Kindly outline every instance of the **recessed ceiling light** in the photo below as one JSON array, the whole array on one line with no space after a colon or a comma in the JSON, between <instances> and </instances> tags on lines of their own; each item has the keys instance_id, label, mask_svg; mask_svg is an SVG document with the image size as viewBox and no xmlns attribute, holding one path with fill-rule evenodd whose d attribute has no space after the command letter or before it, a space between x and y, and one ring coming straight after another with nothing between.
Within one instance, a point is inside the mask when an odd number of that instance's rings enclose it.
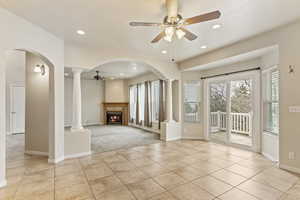
<instances>
[{"instance_id":1,"label":"recessed ceiling light","mask_svg":"<svg viewBox=\"0 0 300 200\"><path fill-rule=\"evenodd\" d=\"M207 47L208 46L204 45L200 47L203 49L206 49Z\"/></svg>"},{"instance_id":2,"label":"recessed ceiling light","mask_svg":"<svg viewBox=\"0 0 300 200\"><path fill-rule=\"evenodd\" d=\"M221 25L220 24L216 24L212 26L213 29L217 29L221 28Z\"/></svg>"},{"instance_id":3,"label":"recessed ceiling light","mask_svg":"<svg viewBox=\"0 0 300 200\"><path fill-rule=\"evenodd\" d=\"M134 65L133 70L137 70L137 67L135 66Z\"/></svg>"},{"instance_id":4,"label":"recessed ceiling light","mask_svg":"<svg viewBox=\"0 0 300 200\"><path fill-rule=\"evenodd\" d=\"M85 35L85 32L82 30L77 30L77 34L81 35Z\"/></svg>"},{"instance_id":5,"label":"recessed ceiling light","mask_svg":"<svg viewBox=\"0 0 300 200\"><path fill-rule=\"evenodd\" d=\"M65 76L69 76L69 73L64 73Z\"/></svg>"},{"instance_id":6,"label":"recessed ceiling light","mask_svg":"<svg viewBox=\"0 0 300 200\"><path fill-rule=\"evenodd\" d=\"M162 50L161 54L162 53L163 54L167 54L167 51L166 50Z\"/></svg>"}]
</instances>

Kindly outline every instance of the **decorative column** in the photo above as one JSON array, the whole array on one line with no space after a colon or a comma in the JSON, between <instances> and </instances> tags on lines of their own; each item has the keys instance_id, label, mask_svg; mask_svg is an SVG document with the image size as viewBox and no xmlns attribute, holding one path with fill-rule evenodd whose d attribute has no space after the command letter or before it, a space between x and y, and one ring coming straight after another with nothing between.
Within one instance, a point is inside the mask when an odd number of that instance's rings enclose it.
<instances>
[{"instance_id":1,"label":"decorative column","mask_svg":"<svg viewBox=\"0 0 300 200\"><path fill-rule=\"evenodd\" d=\"M167 112L168 110L167 121L170 122L175 122L173 118L173 88L173 84L172 84L174 80L173 79L169 79L167 83Z\"/></svg>"},{"instance_id":2,"label":"decorative column","mask_svg":"<svg viewBox=\"0 0 300 200\"><path fill-rule=\"evenodd\" d=\"M72 126L71 131L78 131L83 130L82 123L82 115L81 92L81 74L82 70L80 69L74 69L72 70L73 72L73 111Z\"/></svg>"}]
</instances>

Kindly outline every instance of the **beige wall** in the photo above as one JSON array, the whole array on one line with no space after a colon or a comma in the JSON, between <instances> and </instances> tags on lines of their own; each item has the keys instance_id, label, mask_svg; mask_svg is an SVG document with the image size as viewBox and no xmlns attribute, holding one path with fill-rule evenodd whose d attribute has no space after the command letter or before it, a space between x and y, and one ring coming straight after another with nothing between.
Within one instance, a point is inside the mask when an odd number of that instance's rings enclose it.
<instances>
[{"instance_id":1,"label":"beige wall","mask_svg":"<svg viewBox=\"0 0 300 200\"><path fill-rule=\"evenodd\" d=\"M148 73L134 77L135 78L128 79L128 84L129 86L132 85L139 83L142 83L146 81L152 81L160 79L160 77L155 74L151 72Z\"/></svg>"},{"instance_id":2,"label":"beige wall","mask_svg":"<svg viewBox=\"0 0 300 200\"><path fill-rule=\"evenodd\" d=\"M25 151L32 151L39 152L48 153L49 135L49 71L43 76L39 73L34 73L34 67L38 64L45 64L40 58L30 53L26 53L26 103L25 126Z\"/></svg>"},{"instance_id":3,"label":"beige wall","mask_svg":"<svg viewBox=\"0 0 300 200\"><path fill-rule=\"evenodd\" d=\"M278 45L279 49L279 59L280 81L280 160L280 166L291 169L300 169L300 149L299 145L300 137L300 126L298 125L300 120L300 113L289 113L289 107L291 106L300 105L300 93L298 88L300 81L300 74L297 68L300 64L299 54L300 50L299 42L300 44L300 22L298 22L288 25L243 41L234 44L185 61L179 64L181 69L186 69L194 66L201 65L249 52L270 46ZM294 66L296 70L295 74L290 74L288 69L290 65ZM289 152L295 152L295 159L290 160L288 156Z\"/></svg>"},{"instance_id":4,"label":"beige wall","mask_svg":"<svg viewBox=\"0 0 300 200\"><path fill-rule=\"evenodd\" d=\"M119 79L115 80L105 80L105 102L128 102L128 84L127 80Z\"/></svg>"}]
</instances>

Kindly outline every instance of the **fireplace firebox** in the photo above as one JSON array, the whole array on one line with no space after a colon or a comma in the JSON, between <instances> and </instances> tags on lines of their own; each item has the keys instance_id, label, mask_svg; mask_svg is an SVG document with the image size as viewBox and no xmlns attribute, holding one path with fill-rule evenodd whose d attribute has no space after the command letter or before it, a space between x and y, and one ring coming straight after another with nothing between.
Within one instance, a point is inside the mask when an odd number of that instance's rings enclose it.
<instances>
[{"instance_id":1,"label":"fireplace firebox","mask_svg":"<svg viewBox=\"0 0 300 200\"><path fill-rule=\"evenodd\" d=\"M107 124L114 125L122 125L122 112L118 111L107 111L106 115L107 117Z\"/></svg>"}]
</instances>

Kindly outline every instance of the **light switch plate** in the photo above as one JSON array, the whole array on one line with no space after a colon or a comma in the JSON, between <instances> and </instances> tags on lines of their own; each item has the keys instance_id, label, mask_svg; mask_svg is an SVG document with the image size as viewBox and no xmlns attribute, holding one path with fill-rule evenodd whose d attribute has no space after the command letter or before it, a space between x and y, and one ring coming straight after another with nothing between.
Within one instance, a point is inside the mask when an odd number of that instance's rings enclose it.
<instances>
[{"instance_id":1,"label":"light switch plate","mask_svg":"<svg viewBox=\"0 0 300 200\"><path fill-rule=\"evenodd\" d=\"M289 108L289 112L294 113L299 113L300 111L300 106L290 106Z\"/></svg>"}]
</instances>

